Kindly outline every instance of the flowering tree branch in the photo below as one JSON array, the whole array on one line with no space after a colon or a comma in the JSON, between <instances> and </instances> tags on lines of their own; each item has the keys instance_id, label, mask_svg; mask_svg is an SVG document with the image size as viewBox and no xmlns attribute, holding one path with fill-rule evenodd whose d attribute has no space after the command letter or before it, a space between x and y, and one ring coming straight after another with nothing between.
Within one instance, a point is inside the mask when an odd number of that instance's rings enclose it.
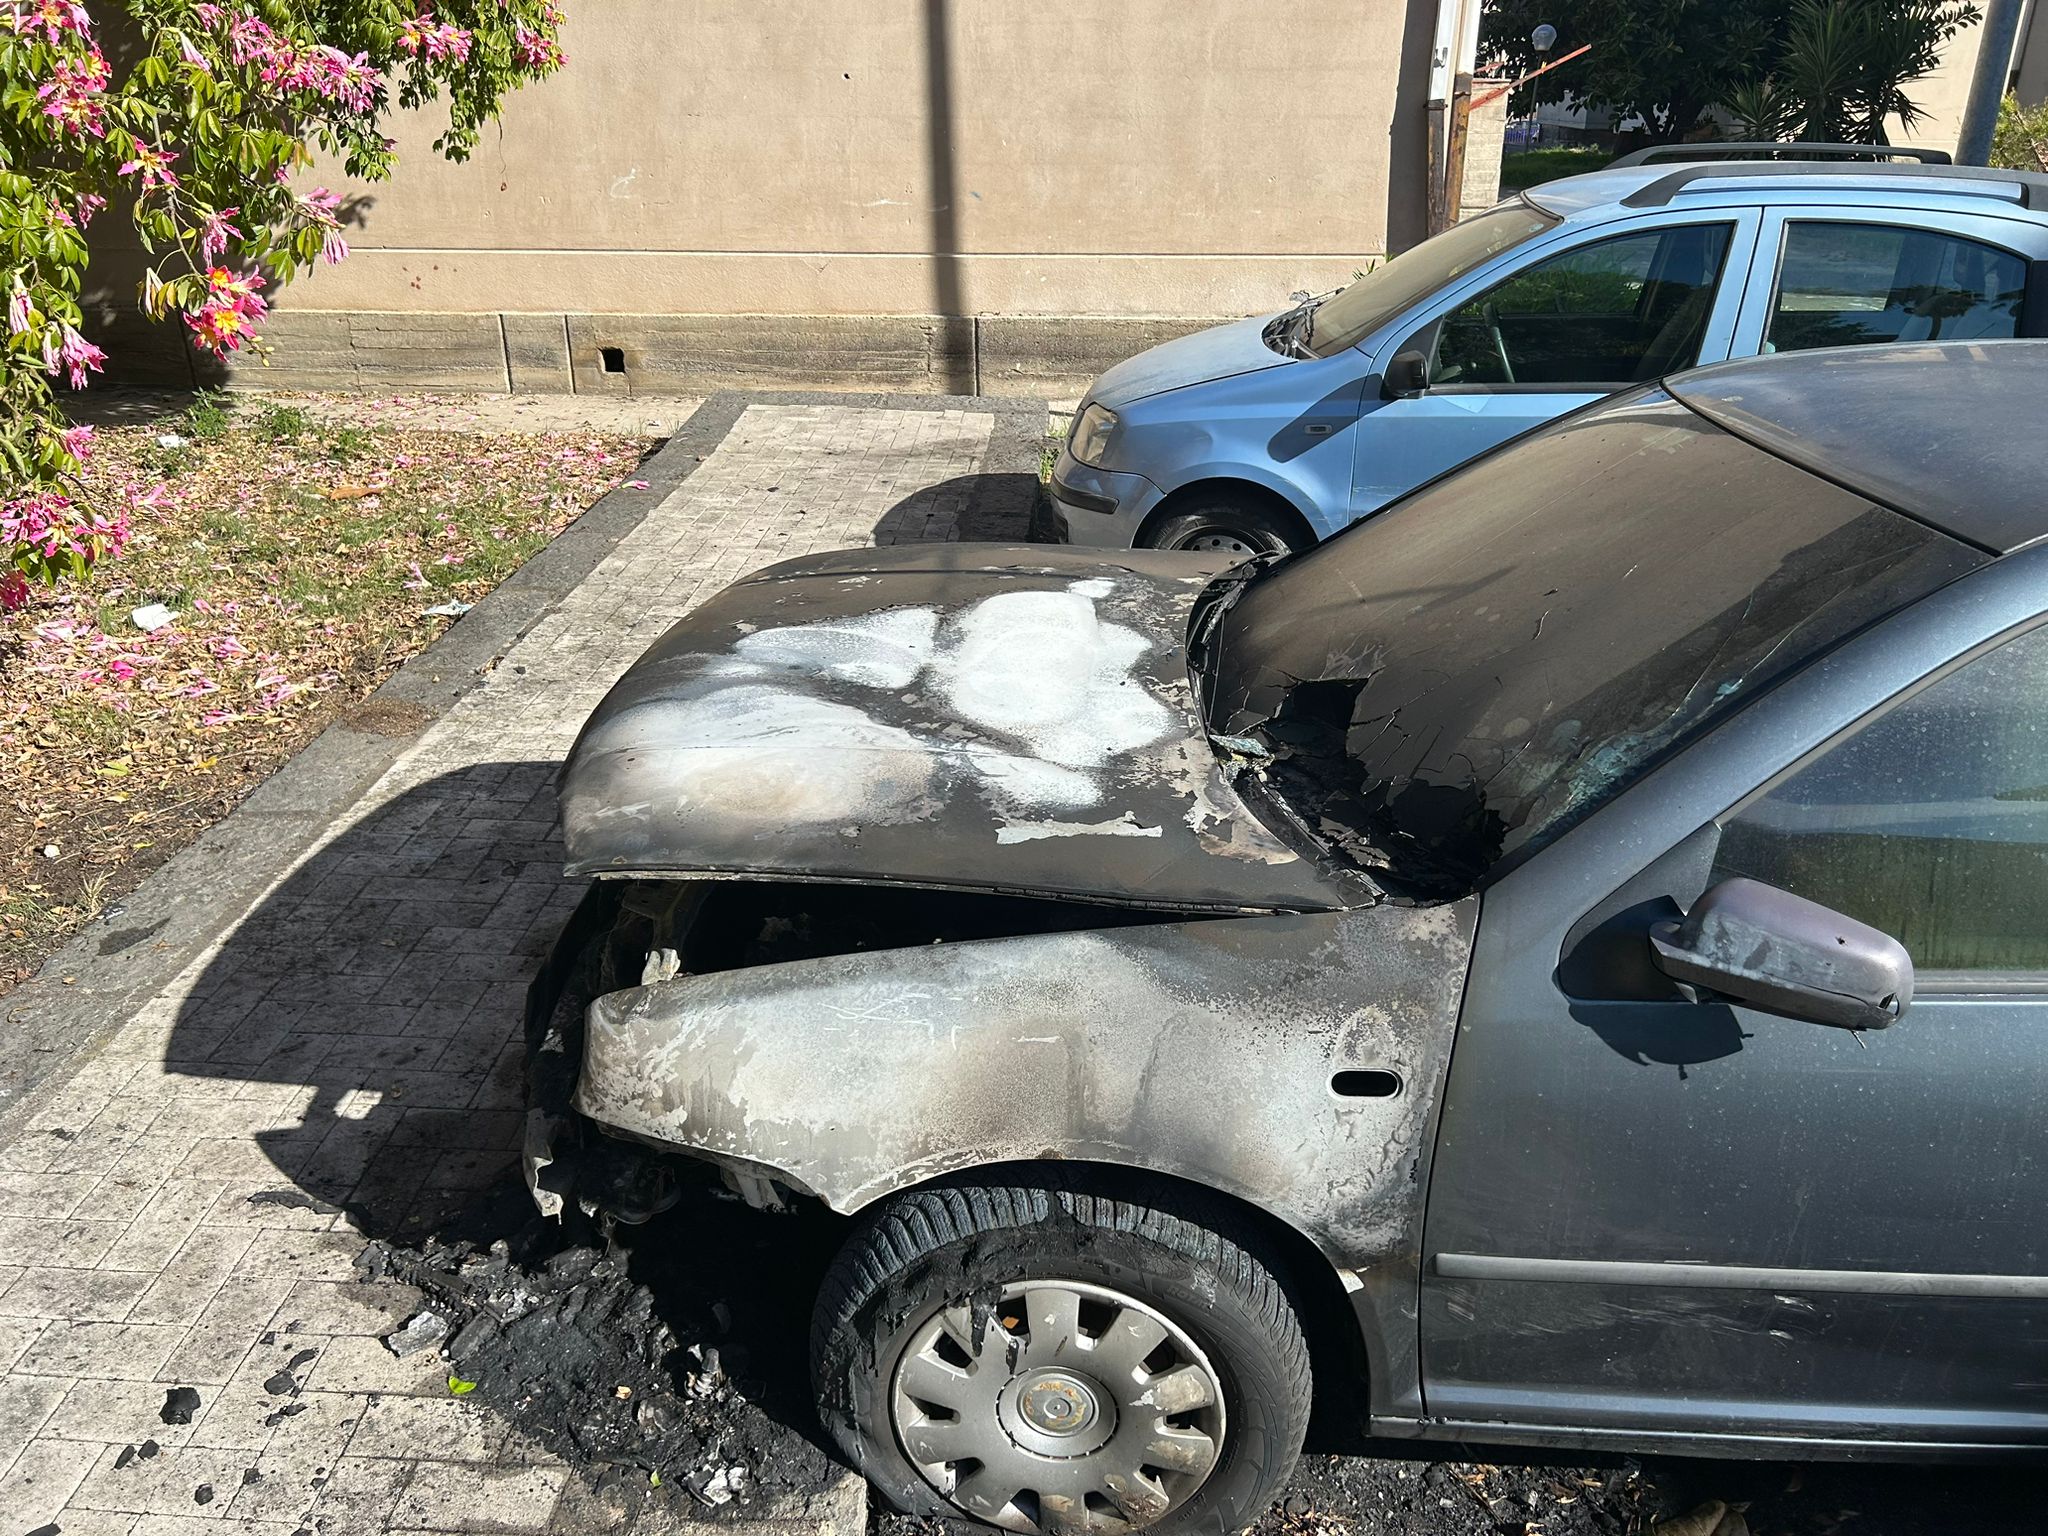
<instances>
[{"instance_id":1,"label":"flowering tree branch","mask_svg":"<svg viewBox=\"0 0 2048 1536\"><path fill-rule=\"evenodd\" d=\"M90 448L90 428L68 428L53 392L58 382L80 390L107 359L81 332L87 225L113 202L130 214L147 260L137 299L151 318L180 315L196 347L216 355L259 346L267 292L314 264L346 258L336 193L295 184L319 152L339 161L351 177L380 181L394 169L393 143L382 132L387 111L445 99L450 124L434 148L451 159L465 159L508 90L560 67L560 11L552 0L92 0L0 0L0 288L8 312L0 370L0 612L21 606L30 582L76 578L124 546L136 505L90 506L77 477ZM114 19L138 44L119 77L102 46L93 11Z\"/></svg>"}]
</instances>

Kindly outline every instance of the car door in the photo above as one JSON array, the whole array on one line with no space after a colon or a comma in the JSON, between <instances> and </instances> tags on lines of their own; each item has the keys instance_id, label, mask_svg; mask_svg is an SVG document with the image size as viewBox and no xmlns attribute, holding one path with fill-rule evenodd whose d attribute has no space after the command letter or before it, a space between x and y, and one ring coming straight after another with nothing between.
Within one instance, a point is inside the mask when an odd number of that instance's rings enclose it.
<instances>
[{"instance_id":1,"label":"car door","mask_svg":"<svg viewBox=\"0 0 2048 1536\"><path fill-rule=\"evenodd\" d=\"M1962 1444L2048 1439L2048 1016L2048 627L2039 622L2048 562L2015 556L1892 619L1754 705L1487 892L1435 1158L1426 1224L1421 1343L1426 1408L1431 1417L1590 1431ZM1648 960L1647 931L1736 874L1766 881L1893 932L1913 954L1918 974L1912 1006L1891 1029L1863 1035L1682 995Z\"/></svg>"},{"instance_id":2,"label":"car door","mask_svg":"<svg viewBox=\"0 0 2048 1536\"><path fill-rule=\"evenodd\" d=\"M1822 347L1920 341L2005 339L2041 332L2048 317L2027 314L2028 263L2048 256L2048 230L2033 221L1957 212L1951 209L1809 207L1773 209L1765 213L1758 241L1757 270L1736 321L1732 355L1741 356Z\"/></svg>"},{"instance_id":3,"label":"car door","mask_svg":"<svg viewBox=\"0 0 2048 1536\"><path fill-rule=\"evenodd\" d=\"M1757 213L1754 209L1717 208L1654 216L1600 228L1563 247L1553 244L1505 276L1496 271L1440 298L1412 320L1377 362L1383 377L1399 354L1417 352L1426 360L1428 387L1407 397L1366 401L1353 451L1352 517L1363 516L1425 481L1535 426L1620 388L1725 356L1754 247Z\"/></svg>"}]
</instances>

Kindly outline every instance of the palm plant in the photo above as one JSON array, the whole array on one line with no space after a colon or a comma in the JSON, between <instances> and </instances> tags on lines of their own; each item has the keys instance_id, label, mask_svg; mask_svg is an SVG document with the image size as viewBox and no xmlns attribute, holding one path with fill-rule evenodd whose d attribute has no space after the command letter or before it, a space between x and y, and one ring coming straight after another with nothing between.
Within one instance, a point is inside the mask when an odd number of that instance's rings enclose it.
<instances>
[{"instance_id":1,"label":"palm plant","mask_svg":"<svg viewBox=\"0 0 2048 1536\"><path fill-rule=\"evenodd\" d=\"M1855 0L1798 0L1781 66L1782 87L1795 106L1797 135L1813 142L1845 140L1855 107L1854 99L1864 76L1870 32L1870 7Z\"/></svg>"},{"instance_id":2,"label":"palm plant","mask_svg":"<svg viewBox=\"0 0 2048 1536\"><path fill-rule=\"evenodd\" d=\"M1904 88L1936 67L1943 43L1981 15L1973 0L1795 0L1780 53L1768 71L1727 91L1720 104L1745 138L1889 143L1886 124L1894 117L1910 131L1925 115Z\"/></svg>"},{"instance_id":3,"label":"palm plant","mask_svg":"<svg viewBox=\"0 0 2048 1536\"><path fill-rule=\"evenodd\" d=\"M1798 106L1770 77L1741 84L1730 91L1721 106L1734 120L1734 138L1747 141L1781 140L1791 137L1797 128Z\"/></svg>"},{"instance_id":4,"label":"palm plant","mask_svg":"<svg viewBox=\"0 0 2048 1536\"><path fill-rule=\"evenodd\" d=\"M1883 143L1887 118L1896 117L1909 132L1926 114L1904 93L1904 85L1932 71L1939 62L1942 45L1964 27L1977 21L1981 15L1976 5L1948 0L1891 0L1865 7L1863 77L1856 96L1860 121L1853 125L1865 135L1864 142Z\"/></svg>"}]
</instances>

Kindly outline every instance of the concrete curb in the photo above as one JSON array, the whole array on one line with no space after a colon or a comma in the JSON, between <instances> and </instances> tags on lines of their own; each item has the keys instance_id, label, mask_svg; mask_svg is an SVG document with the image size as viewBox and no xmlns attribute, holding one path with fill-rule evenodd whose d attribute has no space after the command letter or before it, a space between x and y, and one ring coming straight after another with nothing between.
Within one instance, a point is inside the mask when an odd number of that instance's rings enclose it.
<instances>
[{"instance_id":1,"label":"concrete curb","mask_svg":"<svg viewBox=\"0 0 2048 1536\"><path fill-rule=\"evenodd\" d=\"M0 1001L0 1145L12 1140L76 1065L92 1058L127 1018L236 921L268 886L384 773L415 738L481 682L491 666L570 592L717 448L750 404L822 405L928 411L955 409L995 415L988 467L1034 467L1046 417L1043 403L926 395L726 392L710 397L639 470L647 490L620 488L607 495L342 719L266 778L239 806L151 875L122 902L59 950L34 977Z\"/></svg>"}]
</instances>

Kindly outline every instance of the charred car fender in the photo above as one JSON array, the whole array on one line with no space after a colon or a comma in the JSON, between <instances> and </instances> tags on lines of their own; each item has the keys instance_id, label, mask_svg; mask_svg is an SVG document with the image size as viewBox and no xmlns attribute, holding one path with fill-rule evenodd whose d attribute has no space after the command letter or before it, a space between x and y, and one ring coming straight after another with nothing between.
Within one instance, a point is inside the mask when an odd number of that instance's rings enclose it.
<instances>
[{"instance_id":1,"label":"charred car fender","mask_svg":"<svg viewBox=\"0 0 2048 1536\"><path fill-rule=\"evenodd\" d=\"M1340 1268L1415 1250L1422 1213L1421 1161L1454 1030L1478 905L1471 899L1430 909L1384 905L1350 912L1228 919L991 939L844 955L664 980L603 994L591 1005L575 1108L609 1129L774 1177L848 1214L892 1192L972 1166L1042 1159L1088 1160L1176 1174L1247 1200L1304 1233Z\"/></svg>"}]
</instances>

